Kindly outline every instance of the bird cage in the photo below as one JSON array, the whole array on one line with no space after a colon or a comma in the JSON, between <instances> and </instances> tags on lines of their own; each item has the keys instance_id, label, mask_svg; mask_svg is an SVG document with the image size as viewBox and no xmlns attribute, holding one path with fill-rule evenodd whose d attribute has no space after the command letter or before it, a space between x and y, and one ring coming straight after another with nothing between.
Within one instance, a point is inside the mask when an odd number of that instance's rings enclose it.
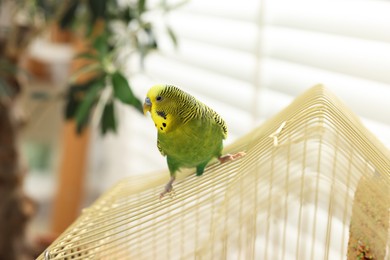
<instances>
[{"instance_id":1,"label":"bird cage","mask_svg":"<svg viewBox=\"0 0 390 260\"><path fill-rule=\"evenodd\" d=\"M389 259L388 240L389 236L390 172L390 153L335 96L322 86L315 86L297 98L284 110L227 148L226 152L246 151L245 157L223 164L211 163L201 178L188 170L181 172L181 178L174 184L174 194L159 200L159 195L170 174L166 171L149 176L124 179L101 196L93 205L83 210L80 216L38 259Z\"/></svg>"}]
</instances>

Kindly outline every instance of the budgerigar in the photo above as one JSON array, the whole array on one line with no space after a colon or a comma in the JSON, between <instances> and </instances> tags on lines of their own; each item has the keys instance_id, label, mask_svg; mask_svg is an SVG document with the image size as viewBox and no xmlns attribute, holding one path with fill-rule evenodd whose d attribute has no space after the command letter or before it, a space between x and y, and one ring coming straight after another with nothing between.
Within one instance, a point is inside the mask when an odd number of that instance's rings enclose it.
<instances>
[{"instance_id":1,"label":"budgerigar","mask_svg":"<svg viewBox=\"0 0 390 260\"><path fill-rule=\"evenodd\" d=\"M202 175L207 164L215 157L219 159L221 163L240 157L245 154L242 152L232 155L228 154L222 157L223 141L227 136L227 127L224 121L215 111L196 99L191 95L172 85L156 85L149 89L143 107L145 115L149 111L158 131L157 146L161 154L166 157L171 177L164 190L160 195L160 199L167 193L172 192L172 185L175 179L177 171L181 168L189 168L196 167L196 173L198 176Z\"/></svg>"}]
</instances>

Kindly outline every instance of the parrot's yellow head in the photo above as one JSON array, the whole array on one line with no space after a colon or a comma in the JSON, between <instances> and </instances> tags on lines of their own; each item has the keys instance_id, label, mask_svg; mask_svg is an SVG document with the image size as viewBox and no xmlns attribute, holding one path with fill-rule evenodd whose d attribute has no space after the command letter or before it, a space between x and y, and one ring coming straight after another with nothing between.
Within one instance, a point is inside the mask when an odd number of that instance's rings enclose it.
<instances>
[{"instance_id":1,"label":"parrot's yellow head","mask_svg":"<svg viewBox=\"0 0 390 260\"><path fill-rule=\"evenodd\" d=\"M175 126L176 122L177 114L183 104L185 96L189 95L183 91L176 87L171 85L156 85L151 87L147 94L144 102L143 107L144 114L150 112L152 118L158 131L163 132L167 132Z\"/></svg>"},{"instance_id":2,"label":"parrot's yellow head","mask_svg":"<svg viewBox=\"0 0 390 260\"><path fill-rule=\"evenodd\" d=\"M146 96L145 101L143 105L143 111L145 115L148 112L152 113L152 109L155 110L160 104L163 98L161 95L161 93L165 87L164 85L156 85L152 87L151 87L148 92Z\"/></svg>"}]
</instances>

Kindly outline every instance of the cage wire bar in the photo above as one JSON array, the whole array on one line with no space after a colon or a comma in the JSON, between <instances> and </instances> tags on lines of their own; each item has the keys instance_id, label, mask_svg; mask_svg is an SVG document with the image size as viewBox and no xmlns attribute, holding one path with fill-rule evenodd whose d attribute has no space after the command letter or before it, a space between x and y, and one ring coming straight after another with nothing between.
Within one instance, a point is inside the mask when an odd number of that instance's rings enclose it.
<instances>
[{"instance_id":1,"label":"cage wire bar","mask_svg":"<svg viewBox=\"0 0 390 260\"><path fill-rule=\"evenodd\" d=\"M158 196L170 173L166 171L143 177L124 179L105 193L91 206L83 210L81 216L37 259L389 259L388 241L389 229L390 152L362 124L359 119L322 85L313 87L297 98L285 109L262 125L227 148L226 152L246 151L246 157L224 164L211 163L202 177L198 177L191 171L187 170L180 173L182 177L174 184L174 194L159 200Z\"/></svg>"}]
</instances>

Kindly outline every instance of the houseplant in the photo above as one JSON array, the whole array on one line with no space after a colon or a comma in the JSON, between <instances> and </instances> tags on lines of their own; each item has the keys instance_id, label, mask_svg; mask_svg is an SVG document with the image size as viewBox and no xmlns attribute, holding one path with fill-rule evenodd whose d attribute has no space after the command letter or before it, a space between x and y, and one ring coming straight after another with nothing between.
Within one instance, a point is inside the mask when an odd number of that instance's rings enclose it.
<instances>
[{"instance_id":1,"label":"houseplant","mask_svg":"<svg viewBox=\"0 0 390 260\"><path fill-rule=\"evenodd\" d=\"M17 149L17 128L18 124L12 113L19 95L23 88L18 80L18 75L21 70L19 66L26 49L34 39L53 25L67 31L75 38L82 42L83 49L75 58L81 61L81 66L71 77L65 97L66 101L65 118L76 121L77 130L80 134L88 124L97 104L101 105L100 124L102 133L115 132L117 127L117 120L114 109L114 102L123 102L141 111L141 103L131 90L131 83L125 75L123 60L129 55L138 55L140 59L140 65L150 51L158 49L158 40L155 34L153 24L148 18L148 13L159 12L163 15L174 8L182 4L169 5L164 1L154 7L149 6L145 0L126 1L107 0L71 0L67 1L47 0L0 0L0 12L11 14L6 17L2 15L3 20L9 19L5 24L0 24L0 124L0 145L7 148L0 151L0 191L2 195L0 199L0 259L18 259L28 251L24 239L25 228L29 218L33 215L35 204L23 193L23 177L25 172L20 167L20 161ZM167 32L174 44L178 43L171 29L167 26ZM127 38L118 39L118 29L122 31ZM15 225L17 229L9 228ZM11 218L8 216L20 216Z\"/></svg>"}]
</instances>

